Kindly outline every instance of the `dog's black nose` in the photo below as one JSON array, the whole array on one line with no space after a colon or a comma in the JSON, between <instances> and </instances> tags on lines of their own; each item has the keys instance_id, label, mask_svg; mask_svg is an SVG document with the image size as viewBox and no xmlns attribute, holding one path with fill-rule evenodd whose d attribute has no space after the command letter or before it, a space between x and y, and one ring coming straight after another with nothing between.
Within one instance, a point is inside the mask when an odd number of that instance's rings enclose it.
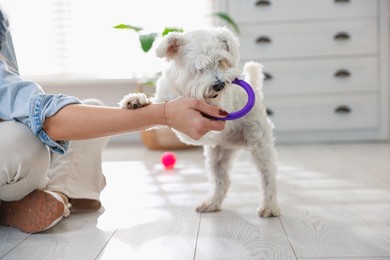
<instances>
[{"instance_id":1,"label":"dog's black nose","mask_svg":"<svg viewBox=\"0 0 390 260\"><path fill-rule=\"evenodd\" d=\"M212 88L213 90L218 92L222 90L224 88L225 84L224 82L218 81L217 83L212 86Z\"/></svg>"}]
</instances>

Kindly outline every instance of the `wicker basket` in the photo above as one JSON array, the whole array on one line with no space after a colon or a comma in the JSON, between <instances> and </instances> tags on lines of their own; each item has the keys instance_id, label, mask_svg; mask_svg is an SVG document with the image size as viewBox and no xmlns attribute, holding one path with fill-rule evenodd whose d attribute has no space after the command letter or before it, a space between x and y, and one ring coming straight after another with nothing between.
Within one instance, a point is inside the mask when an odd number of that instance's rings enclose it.
<instances>
[{"instance_id":1,"label":"wicker basket","mask_svg":"<svg viewBox=\"0 0 390 260\"><path fill-rule=\"evenodd\" d=\"M191 146L184 143L179 140L174 133L170 128L164 127L164 128L145 130L141 132L141 135L143 143L150 149L157 150L170 150L185 149L192 148L195 146Z\"/></svg>"}]
</instances>

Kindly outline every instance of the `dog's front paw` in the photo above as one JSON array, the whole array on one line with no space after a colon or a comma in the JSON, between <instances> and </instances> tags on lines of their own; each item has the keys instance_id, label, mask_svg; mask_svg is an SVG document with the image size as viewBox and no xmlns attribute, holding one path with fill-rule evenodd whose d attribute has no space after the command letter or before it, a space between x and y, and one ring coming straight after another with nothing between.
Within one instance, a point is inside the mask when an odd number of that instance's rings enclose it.
<instances>
[{"instance_id":1,"label":"dog's front paw","mask_svg":"<svg viewBox=\"0 0 390 260\"><path fill-rule=\"evenodd\" d=\"M148 105L152 103L150 99L148 99L146 95L142 93L132 93L123 97L123 99L119 102L119 106L124 109L135 109Z\"/></svg>"},{"instance_id":2,"label":"dog's front paw","mask_svg":"<svg viewBox=\"0 0 390 260\"><path fill-rule=\"evenodd\" d=\"M211 201L207 201L202 203L196 208L197 213L198 212L213 212L218 211L220 210L220 206L215 203L214 203Z\"/></svg>"},{"instance_id":3,"label":"dog's front paw","mask_svg":"<svg viewBox=\"0 0 390 260\"><path fill-rule=\"evenodd\" d=\"M277 204L275 203L268 203L270 204L266 204L266 205L259 208L258 208L257 212L259 217L265 218L272 217L277 217L281 215L281 211Z\"/></svg>"}]
</instances>

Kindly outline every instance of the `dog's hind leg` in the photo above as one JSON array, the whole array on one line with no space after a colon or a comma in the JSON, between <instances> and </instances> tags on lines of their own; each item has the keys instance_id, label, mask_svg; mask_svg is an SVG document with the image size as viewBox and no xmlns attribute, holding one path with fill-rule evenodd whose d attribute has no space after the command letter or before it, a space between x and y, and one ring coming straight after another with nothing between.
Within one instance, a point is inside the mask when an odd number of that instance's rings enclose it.
<instances>
[{"instance_id":1,"label":"dog's hind leg","mask_svg":"<svg viewBox=\"0 0 390 260\"><path fill-rule=\"evenodd\" d=\"M227 192L230 186L229 169L231 169L231 164L233 155L235 151L230 149L226 149L220 146L210 147L212 146L204 146L204 153L206 157L206 164L208 168L209 172L209 179L211 186L211 190L207 200L200 204L196 209L199 212L209 212L218 211Z\"/></svg>"},{"instance_id":2,"label":"dog's hind leg","mask_svg":"<svg viewBox=\"0 0 390 260\"><path fill-rule=\"evenodd\" d=\"M258 210L258 215L261 217L265 217L280 216L280 210L277 203L277 195L276 174L277 170L276 161L276 152L273 143L270 138L264 138L264 135L260 141L255 141L251 142L249 149L252 155L254 163L259 173L261 179L262 189L262 202Z\"/></svg>"}]
</instances>

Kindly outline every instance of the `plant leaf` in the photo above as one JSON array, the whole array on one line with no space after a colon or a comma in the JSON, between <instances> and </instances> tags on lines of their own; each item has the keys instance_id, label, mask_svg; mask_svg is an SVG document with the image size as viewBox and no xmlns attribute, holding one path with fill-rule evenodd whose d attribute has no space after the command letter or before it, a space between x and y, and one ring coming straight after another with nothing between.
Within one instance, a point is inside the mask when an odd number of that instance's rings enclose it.
<instances>
[{"instance_id":1,"label":"plant leaf","mask_svg":"<svg viewBox=\"0 0 390 260\"><path fill-rule=\"evenodd\" d=\"M141 34L140 33L139 38L141 45L141 46L144 52L146 53L151 49L157 35L157 33L151 33L149 34Z\"/></svg>"},{"instance_id":2,"label":"plant leaf","mask_svg":"<svg viewBox=\"0 0 390 260\"><path fill-rule=\"evenodd\" d=\"M235 22L229 15L223 12L218 12L211 14L214 15L220 18L226 22L231 26L232 26L235 31L239 34L240 34L240 31L237 24Z\"/></svg>"},{"instance_id":3,"label":"plant leaf","mask_svg":"<svg viewBox=\"0 0 390 260\"><path fill-rule=\"evenodd\" d=\"M162 36L164 36L171 32L183 32L183 28L171 27L166 27L162 33Z\"/></svg>"},{"instance_id":4,"label":"plant leaf","mask_svg":"<svg viewBox=\"0 0 390 260\"><path fill-rule=\"evenodd\" d=\"M143 29L142 27L138 27L126 24L120 24L113 27L116 29L126 29L133 30L137 32L142 31Z\"/></svg>"},{"instance_id":5,"label":"plant leaf","mask_svg":"<svg viewBox=\"0 0 390 260\"><path fill-rule=\"evenodd\" d=\"M142 85L150 87L155 87L156 85L156 80L148 80L143 82L142 81Z\"/></svg>"}]
</instances>

